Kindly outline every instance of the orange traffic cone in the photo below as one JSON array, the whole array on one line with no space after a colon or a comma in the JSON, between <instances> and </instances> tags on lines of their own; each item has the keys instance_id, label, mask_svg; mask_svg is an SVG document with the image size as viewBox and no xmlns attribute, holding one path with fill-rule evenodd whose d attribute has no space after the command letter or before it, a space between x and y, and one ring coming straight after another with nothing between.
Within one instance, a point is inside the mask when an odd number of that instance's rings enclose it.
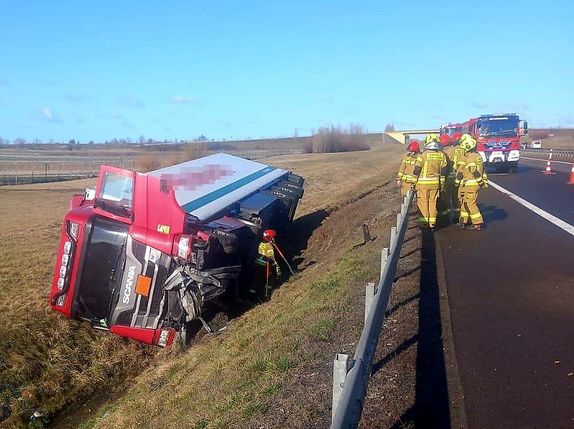
<instances>
[{"instance_id":1,"label":"orange traffic cone","mask_svg":"<svg viewBox=\"0 0 574 429\"><path fill-rule=\"evenodd\" d=\"M552 171L551 167L551 163L550 158L547 162L546 168L545 169L544 174L555 174Z\"/></svg>"},{"instance_id":2,"label":"orange traffic cone","mask_svg":"<svg viewBox=\"0 0 574 429\"><path fill-rule=\"evenodd\" d=\"M574 163L571 170L570 178L568 182L566 183L569 184L574 184Z\"/></svg>"}]
</instances>

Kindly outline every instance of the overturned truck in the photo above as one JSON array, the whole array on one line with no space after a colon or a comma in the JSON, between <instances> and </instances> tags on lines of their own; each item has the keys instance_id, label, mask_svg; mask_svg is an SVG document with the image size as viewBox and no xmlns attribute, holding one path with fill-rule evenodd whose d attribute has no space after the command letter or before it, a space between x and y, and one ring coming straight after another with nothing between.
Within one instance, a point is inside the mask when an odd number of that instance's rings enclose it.
<instances>
[{"instance_id":1,"label":"overturned truck","mask_svg":"<svg viewBox=\"0 0 574 429\"><path fill-rule=\"evenodd\" d=\"M51 307L69 318L89 321L93 327L146 343L164 346L171 344L178 332L184 339L188 322L198 319L209 329L201 315L205 304L223 294L238 297L253 280L253 268L263 236L274 237L274 231L284 231L292 222L298 202L303 194L303 178L288 171L226 154L220 153L144 174L108 166L101 166L96 188L72 197L69 211L64 218L50 297Z\"/></svg>"}]
</instances>

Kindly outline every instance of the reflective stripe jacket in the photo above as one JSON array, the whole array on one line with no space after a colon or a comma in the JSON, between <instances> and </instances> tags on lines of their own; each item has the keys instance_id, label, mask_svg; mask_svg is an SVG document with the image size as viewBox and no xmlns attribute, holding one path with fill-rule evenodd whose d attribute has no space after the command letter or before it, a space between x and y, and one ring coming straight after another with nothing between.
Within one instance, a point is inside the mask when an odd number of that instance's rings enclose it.
<instances>
[{"instance_id":1,"label":"reflective stripe jacket","mask_svg":"<svg viewBox=\"0 0 574 429\"><path fill-rule=\"evenodd\" d=\"M484 169L484 164L481 155L475 152L469 152L464 155L459 162L459 170L456 178L460 185L467 187L481 187L489 180Z\"/></svg>"},{"instance_id":2,"label":"reflective stripe jacket","mask_svg":"<svg viewBox=\"0 0 574 429\"><path fill-rule=\"evenodd\" d=\"M258 247L258 251L259 255L266 257L272 260L275 260L275 256L274 249L272 243L268 242L262 241Z\"/></svg>"},{"instance_id":3,"label":"reflective stripe jacket","mask_svg":"<svg viewBox=\"0 0 574 429\"><path fill-rule=\"evenodd\" d=\"M461 161L465 154L465 151L458 145L453 146L447 146L444 150L448 157L449 165L449 175L448 173L449 178L454 179L461 166Z\"/></svg>"},{"instance_id":4,"label":"reflective stripe jacket","mask_svg":"<svg viewBox=\"0 0 574 429\"><path fill-rule=\"evenodd\" d=\"M415 167L416 159L416 154L413 153L409 153L403 157L397 176L397 179L406 183L416 183L416 178L413 173Z\"/></svg>"},{"instance_id":5,"label":"reflective stripe jacket","mask_svg":"<svg viewBox=\"0 0 574 429\"><path fill-rule=\"evenodd\" d=\"M442 151L426 150L416 158L414 175L417 177L417 187L426 186L426 187L439 188L443 186L445 181L445 177L448 172L448 167L447 156Z\"/></svg>"}]
</instances>

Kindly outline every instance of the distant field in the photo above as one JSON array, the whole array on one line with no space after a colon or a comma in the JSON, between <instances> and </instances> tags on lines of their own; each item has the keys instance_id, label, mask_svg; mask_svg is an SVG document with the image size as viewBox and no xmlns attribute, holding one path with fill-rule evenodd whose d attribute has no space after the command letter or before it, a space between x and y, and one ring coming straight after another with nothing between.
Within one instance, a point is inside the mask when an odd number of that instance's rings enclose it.
<instances>
[{"instance_id":1,"label":"distant field","mask_svg":"<svg viewBox=\"0 0 574 429\"><path fill-rule=\"evenodd\" d=\"M557 129L529 129L528 135L520 140L527 143L530 147L531 140L541 140L542 144L542 148L567 149L574 150L574 129Z\"/></svg>"},{"instance_id":2,"label":"distant field","mask_svg":"<svg viewBox=\"0 0 574 429\"><path fill-rule=\"evenodd\" d=\"M148 145L132 144L115 145L91 144L70 145L48 144L0 145L0 184L25 184L66 180L97 175L101 164L140 171L148 171L217 152L224 152L250 159L258 159L274 156L303 153L306 142L310 141L311 137L254 140L180 143L176 144L152 144ZM369 147L381 142L381 134L366 134L361 136L361 140Z\"/></svg>"}]
</instances>

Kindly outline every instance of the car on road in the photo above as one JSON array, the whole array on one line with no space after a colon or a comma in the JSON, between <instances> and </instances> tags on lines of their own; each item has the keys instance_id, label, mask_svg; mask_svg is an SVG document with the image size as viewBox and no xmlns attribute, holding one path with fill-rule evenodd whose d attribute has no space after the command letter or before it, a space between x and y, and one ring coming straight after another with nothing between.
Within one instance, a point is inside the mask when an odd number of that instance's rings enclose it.
<instances>
[{"instance_id":1,"label":"car on road","mask_svg":"<svg viewBox=\"0 0 574 429\"><path fill-rule=\"evenodd\" d=\"M536 149L540 149L542 145L541 141L539 140L533 140L531 144L531 148Z\"/></svg>"}]
</instances>

